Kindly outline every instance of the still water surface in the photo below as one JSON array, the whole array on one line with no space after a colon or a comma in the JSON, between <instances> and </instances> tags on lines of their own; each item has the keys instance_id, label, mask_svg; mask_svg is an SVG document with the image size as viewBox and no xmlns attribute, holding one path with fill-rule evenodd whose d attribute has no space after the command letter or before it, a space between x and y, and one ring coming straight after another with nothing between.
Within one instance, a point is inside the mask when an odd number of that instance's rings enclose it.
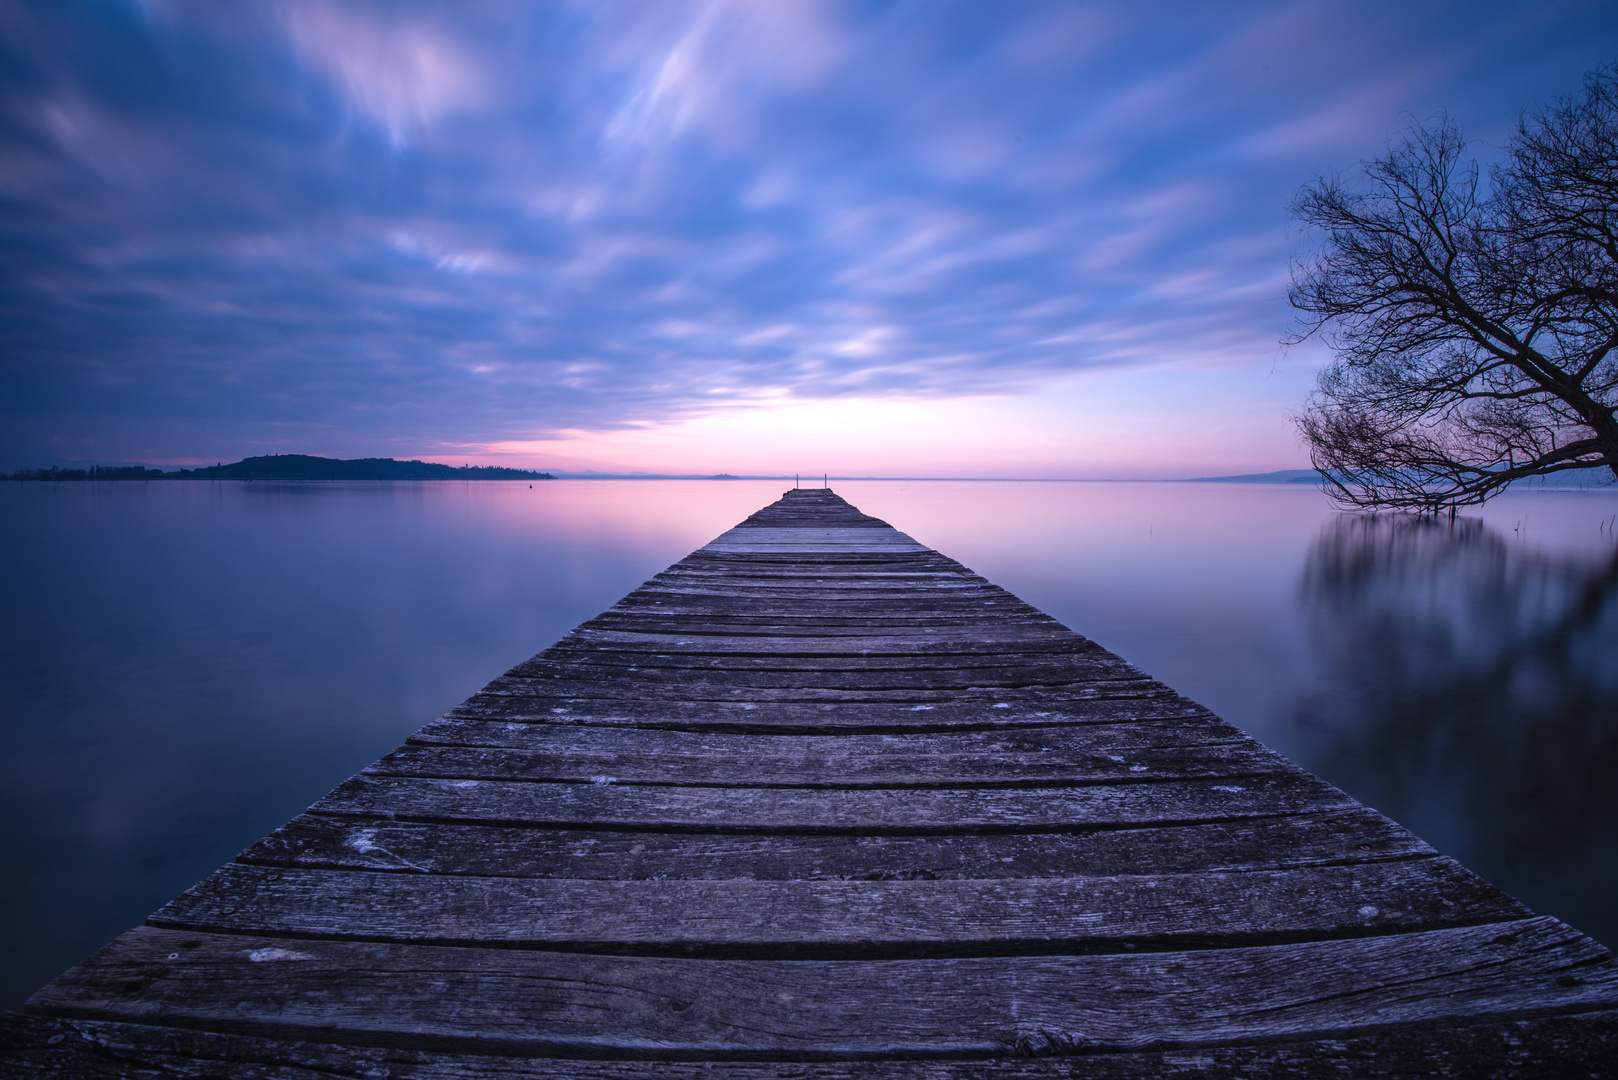
<instances>
[{"instance_id":1,"label":"still water surface","mask_svg":"<svg viewBox=\"0 0 1618 1080\"><path fill-rule=\"evenodd\" d=\"M213 482L0 484L0 721L7 750L0 762L0 1008L14 1007L36 986L128 927L486 682L780 494L779 482L560 481L549 483L242 484ZM833 485L853 503L984 574L1394 818L1538 909L1618 945L1618 545L1618 492L1515 492L1454 523L1341 515L1314 489L1300 485L868 481Z\"/></svg>"}]
</instances>

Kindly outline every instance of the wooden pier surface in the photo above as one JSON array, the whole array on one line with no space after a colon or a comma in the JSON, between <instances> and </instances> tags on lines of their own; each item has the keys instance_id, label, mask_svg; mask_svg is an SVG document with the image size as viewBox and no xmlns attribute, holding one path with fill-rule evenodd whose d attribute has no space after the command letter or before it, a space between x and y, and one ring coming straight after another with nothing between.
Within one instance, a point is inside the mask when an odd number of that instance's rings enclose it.
<instances>
[{"instance_id":1,"label":"wooden pier surface","mask_svg":"<svg viewBox=\"0 0 1618 1080\"><path fill-rule=\"evenodd\" d=\"M40 992L0 1025L0 1072L11 1077L551 1077L695 1079L1397 1076L1618 1076L1618 966L1601 945L1552 918L1541 918L1410 834L1029 605L824 490L796 490L759 512L495 682Z\"/></svg>"}]
</instances>

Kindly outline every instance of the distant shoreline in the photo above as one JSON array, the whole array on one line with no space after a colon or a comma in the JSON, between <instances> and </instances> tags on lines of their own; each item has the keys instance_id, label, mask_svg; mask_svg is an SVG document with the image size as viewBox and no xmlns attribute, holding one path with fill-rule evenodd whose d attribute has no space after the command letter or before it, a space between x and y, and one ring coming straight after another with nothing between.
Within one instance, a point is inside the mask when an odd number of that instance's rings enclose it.
<instances>
[{"instance_id":1,"label":"distant shoreline","mask_svg":"<svg viewBox=\"0 0 1618 1080\"><path fill-rule=\"evenodd\" d=\"M267 455L247 458L234 463L168 472L142 465L98 466L65 470L58 468L13 471L6 479L22 481L153 480L197 479L255 481L341 481L504 480L529 481L557 479L549 472L488 466L453 466L416 460L400 461L390 458L330 459L308 455Z\"/></svg>"},{"instance_id":2,"label":"distant shoreline","mask_svg":"<svg viewBox=\"0 0 1618 1080\"><path fill-rule=\"evenodd\" d=\"M241 482L381 482L437 480L559 481L578 480L668 481L764 481L794 483L806 488L817 487L816 478L800 475L667 474L546 471L484 466L453 466L416 460L400 461L391 458L327 459L304 455L273 455L244 459L236 463L170 471L139 464L92 465L82 468L23 469L0 475L0 480L26 481L112 481L233 480ZM1090 477L1004 477L830 476L823 482L990 483L1167 483L1226 484L1317 487L1321 478L1316 471L1294 469L1255 474L1161 479ZM1514 488L1565 490L1614 490L1612 481L1582 482L1571 474L1558 484L1535 479L1510 485Z\"/></svg>"}]
</instances>

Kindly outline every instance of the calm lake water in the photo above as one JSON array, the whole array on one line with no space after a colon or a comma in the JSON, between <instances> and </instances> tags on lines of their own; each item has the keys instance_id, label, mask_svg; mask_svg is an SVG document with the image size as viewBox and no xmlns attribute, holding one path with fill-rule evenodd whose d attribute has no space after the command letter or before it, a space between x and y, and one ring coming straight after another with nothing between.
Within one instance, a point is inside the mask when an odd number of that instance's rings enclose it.
<instances>
[{"instance_id":1,"label":"calm lake water","mask_svg":"<svg viewBox=\"0 0 1618 1080\"><path fill-rule=\"evenodd\" d=\"M780 494L780 482L561 481L549 483L244 484L211 482L0 484L0 715L7 751L0 763L0 1008L15 1007L30 990L127 928L501 672ZM1618 546L1618 492L1515 492L1454 523L1340 515L1308 485L869 481L832 485L857 506L972 567L1396 819L1539 910L1618 945Z\"/></svg>"}]
</instances>

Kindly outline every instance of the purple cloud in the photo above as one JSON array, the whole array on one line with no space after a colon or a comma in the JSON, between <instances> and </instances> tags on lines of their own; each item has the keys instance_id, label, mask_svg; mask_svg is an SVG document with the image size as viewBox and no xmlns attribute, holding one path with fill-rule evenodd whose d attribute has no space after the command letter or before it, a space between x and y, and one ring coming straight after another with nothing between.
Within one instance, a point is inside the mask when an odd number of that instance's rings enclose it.
<instances>
[{"instance_id":1,"label":"purple cloud","mask_svg":"<svg viewBox=\"0 0 1618 1080\"><path fill-rule=\"evenodd\" d=\"M1618 13L1601 3L1174 5L741 2L389 4L297 2L220 6L199 0L123 4L0 2L0 370L8 454L78 451L121 458L282 449L401 453L675 419L729 400L1020 393L1079 370L1171 361L1217 365L1268 354L1290 318L1281 295L1293 236L1283 207L1301 182L1375 154L1404 117L1448 108L1487 140L1506 130L1520 108L1575 87L1579 74L1618 52Z\"/></svg>"}]
</instances>

